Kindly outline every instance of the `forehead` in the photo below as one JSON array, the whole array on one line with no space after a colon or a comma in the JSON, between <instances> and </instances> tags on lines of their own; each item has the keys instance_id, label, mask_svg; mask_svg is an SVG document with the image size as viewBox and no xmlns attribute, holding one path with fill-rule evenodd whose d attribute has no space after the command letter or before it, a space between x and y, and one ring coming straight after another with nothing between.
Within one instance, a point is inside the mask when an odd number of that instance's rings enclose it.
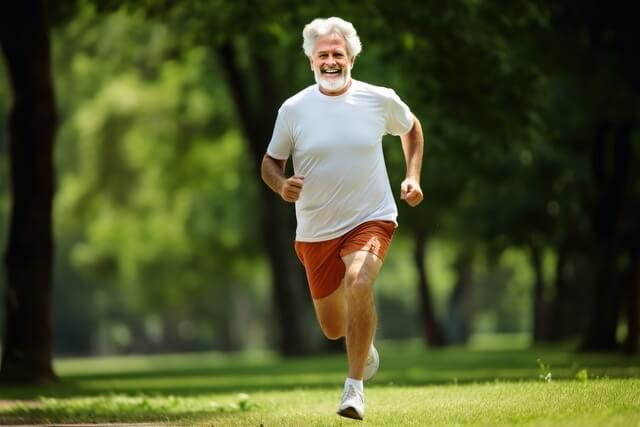
<instances>
[{"instance_id":1,"label":"forehead","mask_svg":"<svg viewBox=\"0 0 640 427\"><path fill-rule=\"evenodd\" d=\"M321 52L327 52L332 51L341 50L346 53L346 43L343 37L337 34L333 33L331 34L319 36L316 40L315 46L314 53Z\"/></svg>"}]
</instances>

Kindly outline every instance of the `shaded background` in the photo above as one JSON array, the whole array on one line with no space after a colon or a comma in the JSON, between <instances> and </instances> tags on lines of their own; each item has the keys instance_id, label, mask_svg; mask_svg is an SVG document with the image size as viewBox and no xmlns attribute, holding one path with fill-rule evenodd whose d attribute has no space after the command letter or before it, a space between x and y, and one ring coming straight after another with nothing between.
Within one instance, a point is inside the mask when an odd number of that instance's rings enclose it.
<instances>
[{"instance_id":1,"label":"shaded background","mask_svg":"<svg viewBox=\"0 0 640 427\"><path fill-rule=\"evenodd\" d=\"M284 355L301 355L334 349L316 326L303 272L292 249L295 224L292 205L283 202L259 180L259 163L269 140L278 107L285 99L314 82L301 46L301 28L316 16L340 16L354 23L364 44L354 69L353 78L394 88L424 124L426 141L422 183L426 201L413 211L400 202L399 227L376 287L380 319L378 339L422 338L430 346L477 344L500 340L510 345L559 343L581 349L638 352L640 281L640 173L634 168L640 155L639 112L640 68L635 42L638 36L631 14L618 2L528 1L363 1L346 5L304 4L286 0L218 2L65 1L42 9L41 31L49 37L57 126L52 162L55 167L55 195L52 212L55 247L51 309L52 350L55 355L82 355L274 348ZM10 156L9 116L13 99L6 54L0 68L0 235L8 254L12 197L29 189L11 191L10 168L32 168ZM399 138L384 140L387 164L396 197L405 170ZM8 305L7 275L14 258L6 257L0 276ZM16 325L2 316L5 331ZM5 50L13 36L4 32Z\"/></svg>"}]
</instances>

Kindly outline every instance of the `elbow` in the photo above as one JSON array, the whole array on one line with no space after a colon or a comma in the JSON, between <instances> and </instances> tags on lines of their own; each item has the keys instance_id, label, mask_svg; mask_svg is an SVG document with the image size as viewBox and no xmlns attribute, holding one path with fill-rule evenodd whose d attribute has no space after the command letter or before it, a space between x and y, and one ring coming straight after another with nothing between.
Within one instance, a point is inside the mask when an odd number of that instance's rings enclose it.
<instances>
[{"instance_id":1,"label":"elbow","mask_svg":"<svg viewBox=\"0 0 640 427\"><path fill-rule=\"evenodd\" d=\"M261 164L261 178L263 181L263 182L267 183L267 178L266 180L267 173L267 169L268 167L267 162L269 161L269 157L266 153L263 157Z\"/></svg>"},{"instance_id":2,"label":"elbow","mask_svg":"<svg viewBox=\"0 0 640 427\"><path fill-rule=\"evenodd\" d=\"M284 173L285 165L285 160L279 160L272 157L267 154L266 153L263 157L261 165L261 177L264 182L268 184L272 179L273 175L279 175L280 173Z\"/></svg>"}]
</instances>

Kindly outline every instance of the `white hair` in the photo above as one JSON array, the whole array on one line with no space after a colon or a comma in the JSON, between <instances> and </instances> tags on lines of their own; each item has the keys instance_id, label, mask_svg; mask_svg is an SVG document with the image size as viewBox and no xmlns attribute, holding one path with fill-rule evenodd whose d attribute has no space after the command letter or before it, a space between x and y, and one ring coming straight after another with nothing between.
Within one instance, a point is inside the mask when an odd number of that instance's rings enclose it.
<instances>
[{"instance_id":1,"label":"white hair","mask_svg":"<svg viewBox=\"0 0 640 427\"><path fill-rule=\"evenodd\" d=\"M330 34L336 34L340 36L345 40L348 57L355 58L362 50L362 45L353 24L338 17L331 17L326 19L320 18L315 19L304 27L303 32L303 48L304 52L308 57L312 56L315 47L316 41L318 37Z\"/></svg>"}]
</instances>

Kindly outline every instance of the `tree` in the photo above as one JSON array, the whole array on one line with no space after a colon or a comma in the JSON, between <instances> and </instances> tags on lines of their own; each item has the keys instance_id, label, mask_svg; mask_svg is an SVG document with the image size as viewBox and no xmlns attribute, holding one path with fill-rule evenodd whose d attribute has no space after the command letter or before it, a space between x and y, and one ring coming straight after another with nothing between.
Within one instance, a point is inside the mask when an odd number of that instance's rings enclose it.
<instances>
[{"instance_id":1,"label":"tree","mask_svg":"<svg viewBox=\"0 0 640 427\"><path fill-rule=\"evenodd\" d=\"M46 0L34 0L16 4L5 10L0 18L0 42L6 61L13 94L13 104L10 116L10 144L12 207L8 243L5 256L6 280L5 314L0 381L7 383L48 383L56 380L52 367L51 309L53 247L52 222L52 202L54 190L53 150L56 126L56 114L50 64L49 31Z\"/></svg>"},{"instance_id":2,"label":"tree","mask_svg":"<svg viewBox=\"0 0 640 427\"><path fill-rule=\"evenodd\" d=\"M265 185L260 185L258 192L262 203L259 221L265 252L271 266L273 301L280 328L277 344L282 355L290 356L304 354L309 351L309 343L304 334L301 309L301 294L295 290L304 288L304 277L300 266L292 255L291 244L294 238L290 208ZM249 38L246 51L249 63L246 67L240 67L237 51L233 41L228 40L216 48L227 79L252 160L254 179L261 181L260 167L265 150L266 143L270 138L279 100L284 99L271 69L275 66L266 57L270 47L264 44L266 33ZM252 101L247 89L252 86L257 88ZM255 43L260 39L264 42L261 44Z\"/></svg>"},{"instance_id":3,"label":"tree","mask_svg":"<svg viewBox=\"0 0 640 427\"><path fill-rule=\"evenodd\" d=\"M177 3L161 1L151 5L141 6L136 2L116 0L108 2L96 2L96 6L103 10L114 10L124 5L132 10L138 10L149 15L190 22L180 36L186 45L196 44L207 47L217 56L232 99L237 111L239 126L245 137L246 148L251 160L252 180L260 182L260 164L270 136L278 105L290 93L293 82L286 69L278 68L269 55L281 48L277 36L286 33L282 26L290 16L286 2L278 1L262 2L255 5L219 1L214 4L193 1ZM302 308L311 308L307 298L302 295L306 289L303 271L292 250L293 230L293 220L290 210L267 188L261 185L258 190L261 207L256 211L255 220L259 227L259 235L270 267L274 311L278 327L273 329L277 336L277 347L283 355L300 355L310 351L310 343L303 329L307 322Z\"/></svg>"},{"instance_id":4,"label":"tree","mask_svg":"<svg viewBox=\"0 0 640 427\"><path fill-rule=\"evenodd\" d=\"M640 232L637 187L640 177L632 165L639 155L633 144L640 125L637 114L640 103L640 64L637 60L636 47L633 41L637 38L636 23L628 9L619 3L579 2L569 0L561 2L540 2L549 15L549 29L538 36L538 45L545 48L532 51L549 79L549 89L552 95L545 117L553 131L550 135L556 143L562 145L570 155L586 164L585 183L577 192L576 204L581 215L577 227L578 232L566 236L575 240L576 233L579 240L574 251L580 258L588 260L583 266L588 275L586 284L592 283L588 325L583 334L583 348L589 350L613 350L618 348L616 333L621 314L623 296L626 289L632 289L636 242ZM561 210L569 207L560 205ZM626 316L628 320L635 316Z\"/></svg>"},{"instance_id":5,"label":"tree","mask_svg":"<svg viewBox=\"0 0 640 427\"><path fill-rule=\"evenodd\" d=\"M627 337L624 344L624 351L628 354L640 354L640 248L635 255L635 271L632 272L632 276L627 291L626 313L628 328Z\"/></svg>"},{"instance_id":6,"label":"tree","mask_svg":"<svg viewBox=\"0 0 640 427\"><path fill-rule=\"evenodd\" d=\"M82 318L83 310L72 306L73 298L85 291L85 304L92 305L92 313L99 323L99 331L92 330L92 348L103 351L133 351L146 352L214 348L220 350L240 349L247 341L246 336L231 331L238 318L233 301L240 299L261 318L264 314L262 301L257 301L256 271L262 270L254 221L256 182L243 178L252 172L224 82L211 71L220 68L209 50L201 46L182 46L173 33L171 24L122 11L99 14L89 5L78 10L72 21L54 31L56 83L61 93L69 94L60 100L61 115L65 116L57 143L60 187L56 199L56 224L62 265L58 270L61 291L76 288L73 296L60 301L55 321L62 322ZM67 308L75 310L71 313L60 313Z\"/></svg>"},{"instance_id":7,"label":"tree","mask_svg":"<svg viewBox=\"0 0 640 427\"><path fill-rule=\"evenodd\" d=\"M535 66L521 59L520 46L513 41L537 25L534 12L525 2L511 2L508 8L498 2L460 2L431 2L427 7L409 2L400 4L380 3L380 12L389 28L402 28L400 35L382 44L384 62L399 66L397 88L406 91L406 98L418 115L424 117L426 146L423 172L424 206L416 211L407 208L401 203L399 219L407 225L406 233L414 239L417 248L428 241L424 236L446 238L461 242L462 259L467 258L481 243L495 241L499 235L514 232L519 236L509 242L525 243L530 234L522 235L519 221L523 212L521 205L507 203L520 189L512 176L519 171L519 156L530 144L529 132L535 97L530 96L538 83ZM435 331L426 336L439 337L427 292L420 290L425 330ZM397 153L390 153L391 171L399 179L402 163ZM468 268L458 268L459 284L465 286L470 284ZM416 269L421 272L424 260L416 258ZM423 289L425 281L421 280L418 288Z\"/></svg>"}]
</instances>

